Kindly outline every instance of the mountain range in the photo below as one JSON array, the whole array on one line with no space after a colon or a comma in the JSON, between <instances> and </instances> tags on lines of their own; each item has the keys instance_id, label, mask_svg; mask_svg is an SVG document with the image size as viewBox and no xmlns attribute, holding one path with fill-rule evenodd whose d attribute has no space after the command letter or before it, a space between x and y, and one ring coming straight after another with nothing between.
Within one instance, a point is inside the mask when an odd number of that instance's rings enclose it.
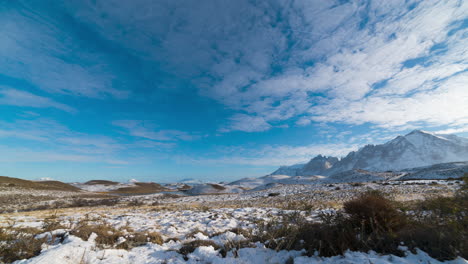
<instances>
[{"instance_id":1,"label":"mountain range","mask_svg":"<svg viewBox=\"0 0 468 264\"><path fill-rule=\"evenodd\" d=\"M432 133L420 130L415 130L404 136L399 136L386 143L378 145L367 145L356 151L351 152L342 159L335 157L318 155L305 164L298 164L290 166L283 166L270 175L309 176L314 175L331 176L357 169L375 172L400 171L410 168L429 166L436 164L453 162L468 161L468 139L452 135Z\"/></svg>"}]
</instances>

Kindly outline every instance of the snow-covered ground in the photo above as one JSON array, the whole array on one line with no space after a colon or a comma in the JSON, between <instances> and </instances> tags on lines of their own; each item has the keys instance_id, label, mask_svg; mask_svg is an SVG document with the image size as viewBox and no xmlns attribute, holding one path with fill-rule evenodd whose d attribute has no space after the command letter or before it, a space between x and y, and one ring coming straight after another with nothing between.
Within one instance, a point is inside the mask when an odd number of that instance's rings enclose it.
<instances>
[{"instance_id":1,"label":"snow-covered ground","mask_svg":"<svg viewBox=\"0 0 468 264\"><path fill-rule=\"evenodd\" d=\"M64 241L55 245L44 245L40 255L26 260L21 260L14 263L45 263L49 264L86 263L189 263L338 263L346 264L361 263L377 263L381 264L392 263L441 263L419 250L415 255L407 250L405 258L391 255L382 255L372 252L365 253L348 251L344 256L337 256L328 258L315 256L310 257L304 256L302 251L277 251L266 248L263 244L256 242L253 248L243 248L228 252L224 258L219 250L211 246L201 246L186 256L177 252L185 242L196 240L211 240L220 247L229 242L241 241L246 239L243 235L234 233L228 230L239 227L247 229L255 229L258 220L268 221L280 214L287 214L293 212L271 208L244 208L238 209L224 208L203 211L188 210L172 211L154 211L146 209L121 210L103 209L90 214L86 216L91 219L103 219L117 228L129 227L135 230L144 231L156 231L161 233L166 242L161 245L150 243L130 250L114 249L100 249L96 244L97 234L92 234L86 242L74 235L65 235ZM71 226L83 217L82 211L73 210L61 211L60 221L66 226ZM41 218L32 216L15 223L15 227L36 227L43 223ZM315 221L315 217L320 211L302 212L309 221ZM446 263L457 264L468 263L466 260L460 258ZM193 230L201 230L198 234ZM16 219L9 217L10 221ZM61 229L62 233L68 231ZM6 218L0 217L0 221Z\"/></svg>"},{"instance_id":2,"label":"snow-covered ground","mask_svg":"<svg viewBox=\"0 0 468 264\"><path fill-rule=\"evenodd\" d=\"M147 263L209 263L214 264L237 263L241 264L248 263L271 263L318 264L360 264L364 263L383 264L408 264L423 263L434 264L438 263L461 264L468 263L466 260L460 258L455 260L443 262L438 261L428 256L425 252L419 251L415 254L406 251L406 257L400 257L392 255L380 255L373 252L366 253L349 251L343 256L336 256L327 258L321 257L313 257L301 256L301 251L281 251L277 252L271 249L264 248L260 243L257 248L242 248L237 251L235 256L230 254L223 258L220 253L211 246L201 246L187 256L188 260L184 260L184 256L175 251L181 246L179 242L166 243L162 245L150 244L140 247L135 248L130 251L116 249L96 250L92 236L88 241L84 241L76 237L70 236L61 244L45 250L38 256L28 260L14 262L18 264L32 263L39 264L43 263L54 264L64 264L87 263L91 264L118 263L140 264Z\"/></svg>"},{"instance_id":3,"label":"snow-covered ground","mask_svg":"<svg viewBox=\"0 0 468 264\"><path fill-rule=\"evenodd\" d=\"M107 184L96 184L76 183L71 183L71 185L86 191L93 192L107 192L119 189L120 188L129 187L133 187L135 186L134 182L129 181L128 183Z\"/></svg>"},{"instance_id":4,"label":"snow-covered ground","mask_svg":"<svg viewBox=\"0 0 468 264\"><path fill-rule=\"evenodd\" d=\"M50 233L42 233L38 238L64 235L64 240L50 245L44 243L40 255L15 263L45 263L49 264L86 263L266 263L382 263L441 263L420 250L414 254L406 250L406 256L380 255L373 252L348 252L343 256L328 257L306 256L303 251L276 251L268 248L260 242L255 242L250 246L225 252L212 246L199 246L188 255L178 252L184 244L196 240L210 240L220 247L229 243L240 243L248 238L234 229L249 230L253 233L258 232L259 223L269 222L282 216L299 212L306 221L315 222L320 221L318 215L322 212L335 212L346 201L367 190L378 190L400 201L420 199L435 195L451 195L460 187L461 181L434 180L415 180L413 181L400 181L355 183L313 184L274 184L267 189L260 188L239 193L204 195L186 195L177 197L163 193L147 195L117 197L118 204L111 206L68 208L40 211L0 214L0 226L12 228L42 228L50 215L56 215L62 227ZM91 223L104 221L117 230L141 232L158 232L162 236L164 243L160 244L149 243L125 250L113 247L103 248L98 245L96 234L92 235L86 241L68 233L85 219ZM29 194L34 201L35 194L40 195L56 196L54 200L72 199L81 193L48 192L35 190ZM457 264L468 263L466 260L459 258L445 263ZM127 239L123 236L118 240L123 243Z\"/></svg>"}]
</instances>

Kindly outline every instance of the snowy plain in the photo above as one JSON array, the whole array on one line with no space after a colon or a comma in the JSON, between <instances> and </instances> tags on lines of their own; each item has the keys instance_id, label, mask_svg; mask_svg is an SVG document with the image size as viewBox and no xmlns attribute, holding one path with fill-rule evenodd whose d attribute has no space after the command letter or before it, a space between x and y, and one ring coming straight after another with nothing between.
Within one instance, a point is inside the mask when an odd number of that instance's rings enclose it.
<instances>
[{"instance_id":1,"label":"snowy plain","mask_svg":"<svg viewBox=\"0 0 468 264\"><path fill-rule=\"evenodd\" d=\"M415 252L405 251L406 256L382 255L372 252L348 252L342 256L327 257L305 256L303 251L287 250L275 251L258 242L252 247L233 249L223 256L220 249L216 249L212 246L200 246L186 256L178 252L185 243L196 240L209 240L222 247L224 244L242 241L247 239L244 235L232 231L237 228L256 231L260 221L271 221L280 216L299 212L307 221L318 222L320 213L330 213L340 209L334 206L367 190L377 189L399 200L421 199L426 196L434 194L451 195L459 186L458 181L444 181L417 180L417 181L400 182L353 184L345 183L316 185L306 184L281 184L269 189L248 191L228 194L176 196L167 198L164 194L157 194L134 196L124 196L119 198L119 205L115 206L72 208L4 214L0 214L0 225L5 226L13 223L14 228L30 227L39 229L51 215L55 216L65 228L42 234L37 238L50 237L57 235L62 236L64 240L50 244L43 244L41 253L37 256L29 259L19 260L14 263L45 263L49 264L86 263L92 264L103 263L261 263L351 263L374 263L378 264L413 263L443 263L420 251ZM161 245L150 243L129 249L103 248L96 244L97 234L92 234L86 242L68 232L84 218L94 222L104 221L118 230L130 229L140 232L157 232L161 234L164 241ZM286 210L289 203L302 203L313 204L317 209ZM457 264L468 263L465 259L458 258L444 263ZM134 206L126 205L138 198L139 204ZM126 239L122 237L118 240L123 243Z\"/></svg>"}]
</instances>

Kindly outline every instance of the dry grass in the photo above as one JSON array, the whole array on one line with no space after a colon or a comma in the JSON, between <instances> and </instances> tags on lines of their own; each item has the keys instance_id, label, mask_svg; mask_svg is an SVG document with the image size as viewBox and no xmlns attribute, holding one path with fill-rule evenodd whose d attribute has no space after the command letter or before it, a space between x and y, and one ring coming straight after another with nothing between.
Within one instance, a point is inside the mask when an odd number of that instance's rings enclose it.
<instances>
[{"instance_id":1,"label":"dry grass","mask_svg":"<svg viewBox=\"0 0 468 264\"><path fill-rule=\"evenodd\" d=\"M101 219L94 219L84 218L70 231L70 234L79 237L84 240L87 241L94 232L97 236L95 242L98 247L103 249L108 248L129 249L147 244L148 243L153 243L161 245L164 242L162 237L158 232L150 231L135 231L128 226L121 229L117 229L113 226Z\"/></svg>"},{"instance_id":2,"label":"dry grass","mask_svg":"<svg viewBox=\"0 0 468 264\"><path fill-rule=\"evenodd\" d=\"M197 228L195 229L192 230L192 231L185 235L185 236L187 239L192 238L194 238L196 234L200 233L204 235L204 236L208 236L208 233Z\"/></svg>"},{"instance_id":3,"label":"dry grass","mask_svg":"<svg viewBox=\"0 0 468 264\"><path fill-rule=\"evenodd\" d=\"M105 180L93 180L85 182L86 185L118 185L119 183L117 182Z\"/></svg>"},{"instance_id":4,"label":"dry grass","mask_svg":"<svg viewBox=\"0 0 468 264\"><path fill-rule=\"evenodd\" d=\"M47 243L55 243L56 236L50 240L46 237L42 239L36 239L35 236L40 233L42 233L42 230L35 228L13 228L14 222L11 222L9 226L3 227L0 228L0 263L10 263L18 260L30 258L36 256L41 252L41 248L42 244Z\"/></svg>"},{"instance_id":5,"label":"dry grass","mask_svg":"<svg viewBox=\"0 0 468 264\"><path fill-rule=\"evenodd\" d=\"M117 245L116 244L116 248L123 249L132 249L130 248L141 246L146 244L150 242L156 244L161 245L165 242L164 241L161 235L157 232L132 232L132 233L125 236L123 237L127 240L126 241Z\"/></svg>"},{"instance_id":6,"label":"dry grass","mask_svg":"<svg viewBox=\"0 0 468 264\"><path fill-rule=\"evenodd\" d=\"M451 198L438 198L421 202L418 207L413 208L416 212L415 217L408 216L402 211L397 209L397 203L376 192L368 192L344 204L344 213L329 215L321 215L322 223L309 223L299 214L292 214L280 217L265 223L259 223L259 233L251 239L262 242L269 248L277 250L298 250L305 249L308 255L313 255L317 252L321 256L333 256L342 254L348 250L367 252L371 250L384 254L402 255L404 253L398 248L402 243L412 250L419 248L428 253L431 257L441 260L455 259L457 256L468 257L468 221L466 217L468 210L466 192L462 192ZM424 217L418 217L420 211Z\"/></svg>"},{"instance_id":7,"label":"dry grass","mask_svg":"<svg viewBox=\"0 0 468 264\"><path fill-rule=\"evenodd\" d=\"M11 188L22 188L26 189L45 190L49 190L68 191L75 192L80 191L80 189L68 184L58 181L42 181L38 182L9 177L4 176L0 176L0 185L4 187Z\"/></svg>"},{"instance_id":8,"label":"dry grass","mask_svg":"<svg viewBox=\"0 0 468 264\"><path fill-rule=\"evenodd\" d=\"M216 250L220 249L220 246L215 243L214 241L210 240L196 240L188 242L187 242L182 245L182 247L177 252L185 256L195 251L198 247L204 246L206 247L211 246Z\"/></svg>"},{"instance_id":9,"label":"dry grass","mask_svg":"<svg viewBox=\"0 0 468 264\"><path fill-rule=\"evenodd\" d=\"M218 184L209 184L210 186L217 190L222 191L226 189L226 188Z\"/></svg>"}]
</instances>

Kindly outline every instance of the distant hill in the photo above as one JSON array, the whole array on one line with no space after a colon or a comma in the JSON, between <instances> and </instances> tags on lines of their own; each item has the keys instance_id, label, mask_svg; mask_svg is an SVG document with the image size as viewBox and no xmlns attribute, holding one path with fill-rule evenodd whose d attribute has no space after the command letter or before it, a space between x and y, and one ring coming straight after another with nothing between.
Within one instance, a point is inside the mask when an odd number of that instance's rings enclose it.
<instances>
[{"instance_id":1,"label":"distant hill","mask_svg":"<svg viewBox=\"0 0 468 264\"><path fill-rule=\"evenodd\" d=\"M133 186L124 187L113 190L110 190L109 193L114 194L148 194L161 192L168 191L173 191L170 189L166 188L159 184L152 182L147 183L145 182L135 182Z\"/></svg>"},{"instance_id":2,"label":"distant hill","mask_svg":"<svg viewBox=\"0 0 468 264\"><path fill-rule=\"evenodd\" d=\"M105 180L91 180L89 181L84 183L84 184L89 185L118 185L119 183L117 182Z\"/></svg>"},{"instance_id":3,"label":"distant hill","mask_svg":"<svg viewBox=\"0 0 468 264\"><path fill-rule=\"evenodd\" d=\"M76 192L80 191L80 189L69 184L64 183L59 181L32 181L15 178L12 177L0 176L0 186L8 188L22 188L27 189L44 190L48 190L69 191Z\"/></svg>"}]
</instances>

